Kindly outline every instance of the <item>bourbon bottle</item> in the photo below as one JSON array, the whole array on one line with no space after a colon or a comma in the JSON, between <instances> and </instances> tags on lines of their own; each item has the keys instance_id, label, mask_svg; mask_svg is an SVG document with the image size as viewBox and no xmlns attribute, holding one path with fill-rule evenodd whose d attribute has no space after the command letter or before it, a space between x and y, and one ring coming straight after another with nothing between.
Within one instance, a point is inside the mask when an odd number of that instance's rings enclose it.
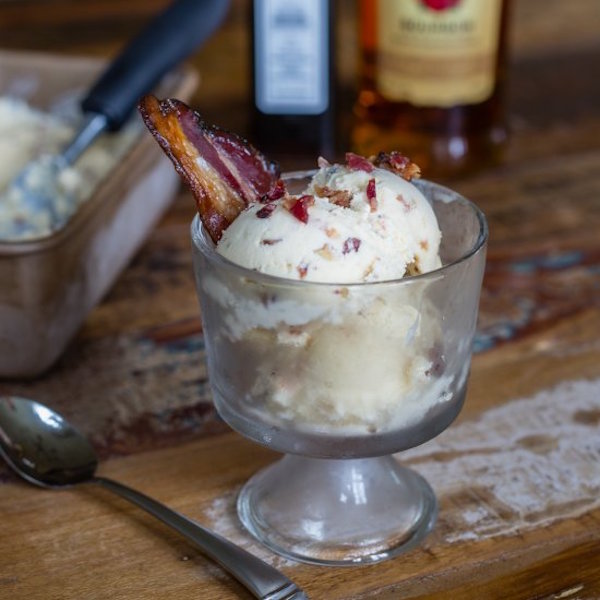
<instances>
[{"instance_id":1,"label":"bourbon bottle","mask_svg":"<svg viewBox=\"0 0 600 600\"><path fill-rule=\"evenodd\" d=\"M366 156L381 151L399 150L419 164L428 176L447 177L464 174L497 160L506 137L503 91L508 10L508 0L360 0L360 40L361 48L360 87L355 108L356 122L352 133L353 149Z\"/></svg>"}]
</instances>

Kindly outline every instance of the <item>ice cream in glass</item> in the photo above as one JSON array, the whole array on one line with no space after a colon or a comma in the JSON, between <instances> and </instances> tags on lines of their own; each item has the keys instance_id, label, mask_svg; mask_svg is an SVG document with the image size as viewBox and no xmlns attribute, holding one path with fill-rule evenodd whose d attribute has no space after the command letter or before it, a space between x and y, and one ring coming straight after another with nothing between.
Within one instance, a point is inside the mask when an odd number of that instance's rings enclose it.
<instances>
[{"instance_id":1,"label":"ice cream in glass","mask_svg":"<svg viewBox=\"0 0 600 600\"><path fill-rule=\"evenodd\" d=\"M417 544L434 525L437 508L434 492L422 477L401 465L392 454L425 442L443 431L458 414L465 397L487 239L485 217L472 203L447 188L419 179L419 168L398 152L367 158L348 153L341 165L319 158L316 171L280 174L276 166L243 139L204 123L199 115L178 101L145 97L140 106L144 121L194 192L199 211L191 229L195 273L205 335L209 373L215 404L222 417L240 434L285 454L282 459L255 475L240 491L237 510L245 527L262 542L283 556L319 564L361 564L385 560Z\"/></svg>"}]
</instances>

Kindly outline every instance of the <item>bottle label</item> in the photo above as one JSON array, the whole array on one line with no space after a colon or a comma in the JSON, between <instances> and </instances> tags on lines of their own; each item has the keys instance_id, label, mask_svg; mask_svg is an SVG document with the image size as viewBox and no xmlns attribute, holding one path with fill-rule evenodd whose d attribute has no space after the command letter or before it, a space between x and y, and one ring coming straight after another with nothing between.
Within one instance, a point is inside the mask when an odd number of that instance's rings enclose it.
<instances>
[{"instance_id":1,"label":"bottle label","mask_svg":"<svg viewBox=\"0 0 600 600\"><path fill-rule=\"evenodd\" d=\"M445 107L483 102L492 95L495 84L496 63L498 48L502 0L377 0L377 41L376 85L379 91L388 100L409 102L415 105Z\"/></svg>"},{"instance_id":2,"label":"bottle label","mask_svg":"<svg viewBox=\"0 0 600 600\"><path fill-rule=\"evenodd\" d=\"M254 18L255 102L258 109L265 114L321 114L327 110L329 103L329 25L328 2L323 0L254 0Z\"/></svg>"}]
</instances>

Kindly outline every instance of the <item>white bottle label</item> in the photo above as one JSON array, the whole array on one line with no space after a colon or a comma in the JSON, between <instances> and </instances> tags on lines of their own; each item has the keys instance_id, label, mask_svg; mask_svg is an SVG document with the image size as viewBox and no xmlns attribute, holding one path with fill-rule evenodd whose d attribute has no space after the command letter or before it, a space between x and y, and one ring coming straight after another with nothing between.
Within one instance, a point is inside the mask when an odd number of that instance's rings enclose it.
<instances>
[{"instance_id":1,"label":"white bottle label","mask_svg":"<svg viewBox=\"0 0 600 600\"><path fill-rule=\"evenodd\" d=\"M321 114L328 108L329 100L329 45L328 0L254 0L254 18L255 102L258 109L265 114Z\"/></svg>"}]
</instances>

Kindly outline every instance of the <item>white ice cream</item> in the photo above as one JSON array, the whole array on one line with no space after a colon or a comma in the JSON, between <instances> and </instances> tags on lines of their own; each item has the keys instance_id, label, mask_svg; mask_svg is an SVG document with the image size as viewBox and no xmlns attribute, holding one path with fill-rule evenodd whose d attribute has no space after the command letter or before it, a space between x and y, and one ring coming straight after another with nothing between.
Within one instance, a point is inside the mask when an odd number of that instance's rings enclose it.
<instances>
[{"instance_id":1,"label":"white ice cream","mask_svg":"<svg viewBox=\"0 0 600 600\"><path fill-rule=\"evenodd\" d=\"M448 399L453 377L443 376L441 316L428 297L429 280L414 279L410 285L351 285L394 280L439 268L440 231L432 207L417 187L392 172L377 168L370 172L334 165L320 169L304 192L314 197L314 204L308 206L307 223L292 215L290 198L275 201L273 211L260 218L265 203L251 204L225 231L216 252L249 269L294 280L288 284L251 283L251 278L227 277L226 273L204 274L203 288L217 303L223 324L217 342L234 364L244 364L242 380L236 399L238 411L272 424L322 433L367 434L400 429L417 423L435 405ZM309 282L335 284L320 287Z\"/></svg>"},{"instance_id":2,"label":"white ice cream","mask_svg":"<svg viewBox=\"0 0 600 600\"><path fill-rule=\"evenodd\" d=\"M322 282L353 283L399 279L405 275L432 271L440 266L438 253L440 233L433 210L421 192L412 184L392 172L378 168L370 172L334 165L318 171L306 192L314 197L314 204L308 208L308 222L302 223L286 207L286 201L275 201L276 207L266 218L258 218L266 205L260 203L249 205L226 230L218 245L218 252L233 262L258 271L287 278ZM349 206L340 206L324 195L342 191ZM375 197L370 201L367 191L370 180L374 180Z\"/></svg>"},{"instance_id":3,"label":"white ice cream","mask_svg":"<svg viewBox=\"0 0 600 600\"><path fill-rule=\"evenodd\" d=\"M444 392L450 378L434 376L437 344L440 338L439 320L430 305L421 306L422 312L410 304L396 306L388 302L384 295L353 315L348 314L339 325L329 322L314 322L304 327L277 328L269 330L255 330L246 337L249 342L246 354L259 352L260 360L256 361L258 372L251 396L258 399L259 412L267 409L267 420L274 424L281 420L295 423L300 429L313 428L319 431L334 430L347 433L371 433L399 428L415 423L434 405L444 398Z\"/></svg>"},{"instance_id":4,"label":"white ice cream","mask_svg":"<svg viewBox=\"0 0 600 600\"><path fill-rule=\"evenodd\" d=\"M103 136L72 166L61 171L56 181L48 181L55 173L50 166L50 156L58 154L73 137L76 131L75 122L34 108L21 99L0 96L0 241L18 241L36 239L49 235L66 224L82 203L89 199L99 183L119 161L135 140L139 127L127 126L120 133ZM49 202L42 205L28 197L21 186L12 186L12 182L30 162L37 160L36 167L28 171L28 181L34 189L53 189Z\"/></svg>"}]
</instances>

